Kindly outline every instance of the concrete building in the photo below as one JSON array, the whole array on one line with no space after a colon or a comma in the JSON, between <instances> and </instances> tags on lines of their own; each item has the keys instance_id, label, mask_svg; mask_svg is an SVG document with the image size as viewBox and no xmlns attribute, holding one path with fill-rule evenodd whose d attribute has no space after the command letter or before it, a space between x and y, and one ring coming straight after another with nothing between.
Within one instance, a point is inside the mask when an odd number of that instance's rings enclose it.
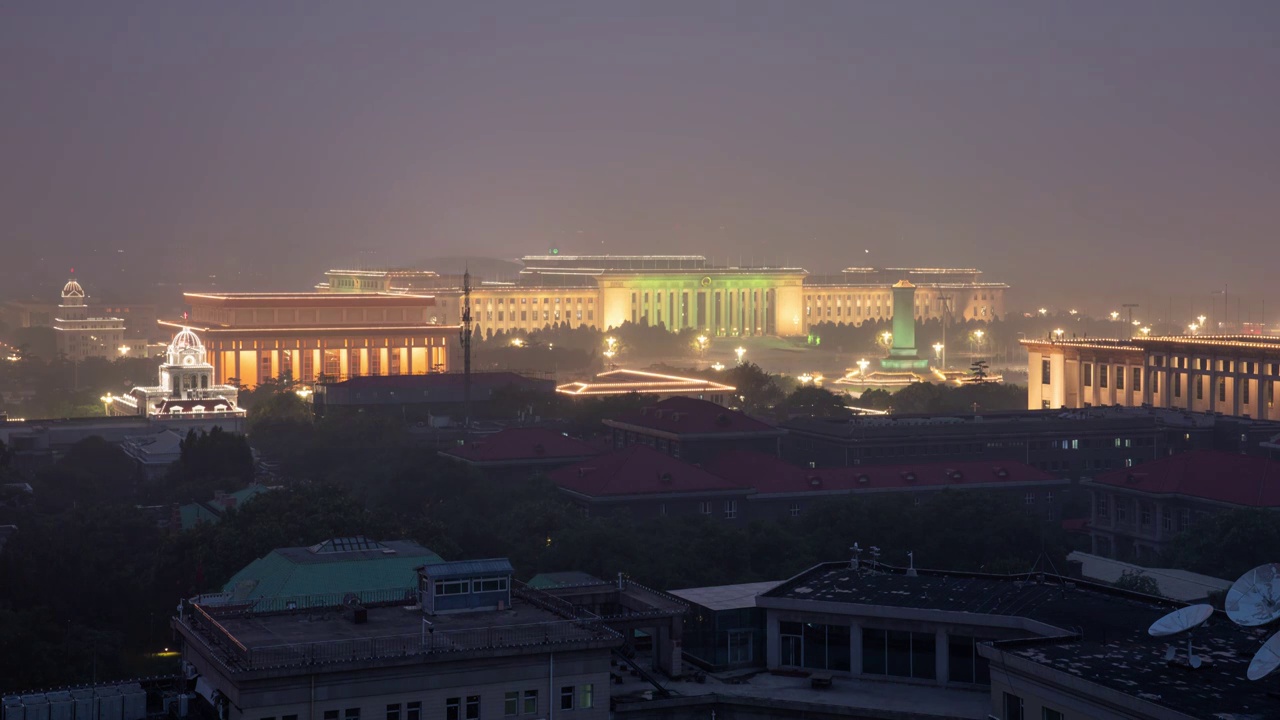
<instances>
[{"instance_id":1,"label":"concrete building","mask_svg":"<svg viewBox=\"0 0 1280 720\"><path fill-rule=\"evenodd\" d=\"M990 717L1011 720L1030 718L1081 720L1100 718L1171 719L1199 717L1268 717L1276 707L1265 683L1250 682L1244 675L1253 651L1268 633L1257 629L1242 629L1221 617L1198 630L1193 640L1197 654L1210 659L1197 671L1187 666L1185 651L1171 661L1164 659L1170 639L1149 637L1147 627L1182 604L1053 575L1033 573L1009 576L923 570L910 573L899 568L844 562L821 564L757 596L756 605L766 611L767 668L851 680L875 678L912 685L978 689L990 694Z\"/></svg>"},{"instance_id":2,"label":"concrete building","mask_svg":"<svg viewBox=\"0 0 1280 720\"><path fill-rule=\"evenodd\" d=\"M719 337L767 335L802 336L819 322L856 324L892 315L892 284L906 279L920 289L914 300L917 320L947 317L984 320L1003 316L1005 284L981 282L979 270L926 268L849 268L835 275L812 275L802 268L714 266L700 255L599 256L547 254L522 257L524 267L516 278L499 282L479 282L472 292L473 316L482 332L537 330L549 325L585 326L605 330L630 322L676 329L695 328ZM330 270L319 289L337 293L432 292L449 318L460 318L461 281L427 271L397 270L384 271Z\"/></svg>"},{"instance_id":3,"label":"concrete building","mask_svg":"<svg viewBox=\"0 0 1280 720\"><path fill-rule=\"evenodd\" d=\"M506 428L496 433L468 439L465 444L440 451L440 455L478 470L490 477L513 479L525 479L569 465L586 461L604 452L605 448L541 427Z\"/></svg>"},{"instance_id":4,"label":"concrete building","mask_svg":"<svg viewBox=\"0 0 1280 720\"><path fill-rule=\"evenodd\" d=\"M405 294L251 293L184 293L190 316L180 321L160 321L161 326L196 329L205 339L214 371L213 382L221 384L236 378L240 385L253 387L268 379L285 376L309 384L321 378L341 380L359 376L415 375L446 372L452 367L449 348L457 346L458 324L448 325L432 296Z\"/></svg>"},{"instance_id":5,"label":"concrete building","mask_svg":"<svg viewBox=\"0 0 1280 720\"><path fill-rule=\"evenodd\" d=\"M53 320L57 352L70 360L77 361L92 358L114 359L122 354L125 327L123 319L116 317L99 317L91 316L84 289L76 280L71 279L64 285L56 316Z\"/></svg>"},{"instance_id":6,"label":"concrete building","mask_svg":"<svg viewBox=\"0 0 1280 720\"><path fill-rule=\"evenodd\" d=\"M782 441L782 456L794 464L819 468L926 462L1019 461L1068 479L1134 466L1194 448L1265 454L1263 443L1280 432L1280 422L1154 408L1132 407L1093 407L1067 411L1040 410L970 414L858 416L840 419L803 417L786 420L779 426L787 432Z\"/></svg>"},{"instance_id":7,"label":"concrete building","mask_svg":"<svg viewBox=\"0 0 1280 720\"><path fill-rule=\"evenodd\" d=\"M1176 535L1194 527L1196 523L1215 514L1238 508L1280 508L1280 461L1265 457L1207 450L1198 450L1168 457L1134 468L1104 473L1081 482L1092 498L1089 529L1094 554L1150 564L1158 560Z\"/></svg>"},{"instance_id":8,"label":"concrete building","mask_svg":"<svg viewBox=\"0 0 1280 720\"><path fill-rule=\"evenodd\" d=\"M1146 406L1275 420L1280 420L1280 408L1275 404L1276 388L1280 381L1280 336L1197 336L1147 337L1116 340L1067 339L1058 334L1050 339L1021 341L1028 352L1028 408L1078 408L1103 405Z\"/></svg>"},{"instance_id":9,"label":"concrete building","mask_svg":"<svg viewBox=\"0 0 1280 720\"><path fill-rule=\"evenodd\" d=\"M550 716L602 720L609 715L610 652L622 644L623 638L589 613L580 613L563 601L515 583L509 572L488 561L428 565L411 586L374 592L338 593L331 602L305 605L280 597L270 610L203 602L198 598L183 603L171 625L183 640L182 655L198 693L225 720L261 720L265 718L328 720L421 720L440 718L455 720L513 716L537 718ZM429 611L433 602L444 598L452 605L475 605L463 612Z\"/></svg>"}]
</instances>

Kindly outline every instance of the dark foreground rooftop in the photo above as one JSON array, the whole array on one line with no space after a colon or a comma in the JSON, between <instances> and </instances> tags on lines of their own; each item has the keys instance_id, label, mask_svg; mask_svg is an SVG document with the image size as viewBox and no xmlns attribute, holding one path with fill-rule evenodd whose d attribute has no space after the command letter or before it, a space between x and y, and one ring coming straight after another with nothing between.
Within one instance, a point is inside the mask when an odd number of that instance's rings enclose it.
<instances>
[{"instance_id":1,"label":"dark foreground rooftop","mask_svg":"<svg viewBox=\"0 0 1280 720\"><path fill-rule=\"evenodd\" d=\"M203 607L193 602L174 625L181 633L210 648L212 653L231 673L320 664L354 662L387 663L422 662L422 656L454 656L458 653L474 653L537 651L551 647L610 647L621 643L620 637L593 617L574 617L570 612L559 612L554 598L532 599L513 597L511 608L425 616L420 607L395 602L366 607L367 621L356 624L340 606L261 614L223 607Z\"/></svg>"},{"instance_id":2,"label":"dark foreground rooftop","mask_svg":"<svg viewBox=\"0 0 1280 720\"><path fill-rule=\"evenodd\" d=\"M900 568L881 566L876 573L854 571L847 562L822 564L761 595L762 606L772 599L843 603L889 608L979 614L1023 619L1018 623L1000 623L1007 627L1025 627L1026 639L995 642L992 649L1167 709L1170 714L1184 713L1193 717L1251 718L1280 717L1280 696L1273 694L1280 675L1254 682L1245 677L1252 655L1274 631L1239 628L1220 611L1193 633L1194 652L1206 662L1196 671L1186 665L1186 637L1154 638L1146 632L1151 623L1183 604L1048 574L1004 576L920 570L917 577L908 577ZM1171 663L1164 660L1169 645L1177 645L1177 655Z\"/></svg>"}]
</instances>

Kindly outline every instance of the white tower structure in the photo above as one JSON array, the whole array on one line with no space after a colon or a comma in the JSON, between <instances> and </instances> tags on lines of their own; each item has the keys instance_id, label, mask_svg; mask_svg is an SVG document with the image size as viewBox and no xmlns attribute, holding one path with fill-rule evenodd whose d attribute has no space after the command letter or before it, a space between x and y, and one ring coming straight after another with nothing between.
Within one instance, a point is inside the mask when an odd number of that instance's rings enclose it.
<instances>
[{"instance_id":1,"label":"white tower structure","mask_svg":"<svg viewBox=\"0 0 1280 720\"><path fill-rule=\"evenodd\" d=\"M103 399L110 415L187 416L194 417L243 416L245 411L237 406L238 390L235 386L213 384L214 369L208 361L206 349L196 333L189 328L184 328L174 336L165 353L164 360L159 369L159 384L151 387L135 387L125 396L107 396Z\"/></svg>"},{"instance_id":2,"label":"white tower structure","mask_svg":"<svg viewBox=\"0 0 1280 720\"><path fill-rule=\"evenodd\" d=\"M61 299L53 325L56 332L57 352L71 360L78 361L91 357L114 358L120 354L124 336L124 320L119 318L102 318L90 317L84 289L75 279L70 279L64 286L61 293Z\"/></svg>"}]
</instances>

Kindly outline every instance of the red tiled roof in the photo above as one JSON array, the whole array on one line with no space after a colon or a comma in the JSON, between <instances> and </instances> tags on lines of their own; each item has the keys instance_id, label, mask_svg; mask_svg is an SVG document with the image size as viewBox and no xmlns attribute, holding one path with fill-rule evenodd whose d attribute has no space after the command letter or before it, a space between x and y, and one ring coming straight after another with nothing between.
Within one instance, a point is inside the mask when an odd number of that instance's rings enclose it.
<instances>
[{"instance_id":1,"label":"red tiled roof","mask_svg":"<svg viewBox=\"0 0 1280 720\"><path fill-rule=\"evenodd\" d=\"M810 469L796 466L776 457L752 451L738 451L722 455L707 465L707 470L745 487L751 487L761 494L895 490L915 488L960 487L1030 483L1057 480L1053 475L1024 463L1000 461L974 461Z\"/></svg>"},{"instance_id":2,"label":"red tiled roof","mask_svg":"<svg viewBox=\"0 0 1280 720\"><path fill-rule=\"evenodd\" d=\"M1280 507L1280 462L1263 457L1208 450L1195 450L1163 458L1136 466L1106 473L1094 478L1094 483L1154 494L1179 495L1249 507Z\"/></svg>"},{"instance_id":3,"label":"red tiled roof","mask_svg":"<svg viewBox=\"0 0 1280 720\"><path fill-rule=\"evenodd\" d=\"M700 468L643 445L633 445L624 449L553 471L548 477L559 487L591 497L622 496L653 494L668 494L731 491L746 491L743 487L716 476Z\"/></svg>"},{"instance_id":4,"label":"red tiled roof","mask_svg":"<svg viewBox=\"0 0 1280 720\"><path fill-rule=\"evenodd\" d=\"M463 387L465 380L464 373L432 373L414 375L362 376L331 384L336 387L356 389L399 389L422 390ZM472 389L477 393L511 385L522 387L538 383L549 384L548 381L542 381L512 372L480 372L472 373Z\"/></svg>"},{"instance_id":5,"label":"red tiled roof","mask_svg":"<svg viewBox=\"0 0 1280 720\"><path fill-rule=\"evenodd\" d=\"M635 412L627 413L614 419L605 420L605 425L616 426L622 424L680 435L699 435L757 433L775 434L780 431L766 423L752 418L738 411L731 410L712 402L688 397L672 397L660 401L654 405Z\"/></svg>"},{"instance_id":6,"label":"red tiled roof","mask_svg":"<svg viewBox=\"0 0 1280 720\"><path fill-rule=\"evenodd\" d=\"M463 446L443 451L442 454L477 463L515 462L524 461L532 462L561 459L568 460L592 456L602 452L601 448L583 441L543 428L533 427L529 428L509 428L473 441Z\"/></svg>"}]
</instances>

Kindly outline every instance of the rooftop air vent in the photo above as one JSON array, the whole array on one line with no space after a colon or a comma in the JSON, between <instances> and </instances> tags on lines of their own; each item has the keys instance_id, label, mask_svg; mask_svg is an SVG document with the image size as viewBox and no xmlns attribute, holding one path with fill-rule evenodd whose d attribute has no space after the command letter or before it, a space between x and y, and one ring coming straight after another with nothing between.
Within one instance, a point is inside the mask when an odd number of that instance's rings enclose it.
<instances>
[{"instance_id":1,"label":"rooftop air vent","mask_svg":"<svg viewBox=\"0 0 1280 720\"><path fill-rule=\"evenodd\" d=\"M864 474L857 475L857 482L860 484L864 484L868 483L870 479L868 475Z\"/></svg>"},{"instance_id":2,"label":"rooftop air vent","mask_svg":"<svg viewBox=\"0 0 1280 720\"><path fill-rule=\"evenodd\" d=\"M1007 479L1009 476L1009 472L1006 468L1002 467L996 467L993 472L996 476L1001 479Z\"/></svg>"},{"instance_id":3,"label":"rooftop air vent","mask_svg":"<svg viewBox=\"0 0 1280 720\"><path fill-rule=\"evenodd\" d=\"M915 472L909 471L902 474L903 479L908 482L913 483L917 480L917 476Z\"/></svg>"},{"instance_id":4,"label":"rooftop air vent","mask_svg":"<svg viewBox=\"0 0 1280 720\"><path fill-rule=\"evenodd\" d=\"M807 479L810 486L814 488L821 487L822 481L820 477L816 475L810 475Z\"/></svg>"}]
</instances>

